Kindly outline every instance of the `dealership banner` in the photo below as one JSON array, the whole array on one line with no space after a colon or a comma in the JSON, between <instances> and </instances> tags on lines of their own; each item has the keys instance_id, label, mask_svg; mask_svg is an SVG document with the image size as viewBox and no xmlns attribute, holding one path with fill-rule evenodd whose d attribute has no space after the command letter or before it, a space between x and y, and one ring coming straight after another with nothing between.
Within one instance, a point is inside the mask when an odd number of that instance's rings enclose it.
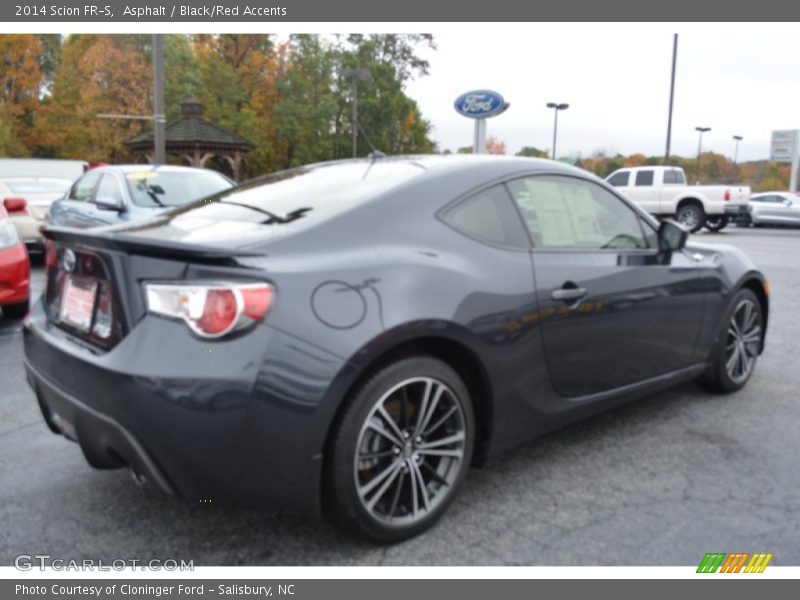
<instances>
[{"instance_id":1,"label":"dealership banner","mask_svg":"<svg viewBox=\"0 0 800 600\"><path fill-rule=\"evenodd\" d=\"M717 0L698 2L691 0L676 0L666 3L642 2L638 0L572 0L568 2L520 2L516 0L467 0L431 2L427 0L404 0L400 2L378 2L371 0L62 0L55 2L44 0L4 0L0 5L0 21L24 23L67 22L337 22L468 22L575 21L620 22L645 21L704 21L709 22L774 21L778 15L782 22L797 20L800 15L800 3L781 0L762 0L757 3L733 3Z\"/></svg>"},{"instance_id":2,"label":"dealership banner","mask_svg":"<svg viewBox=\"0 0 800 600\"><path fill-rule=\"evenodd\" d=\"M286 600L350 600L355 599L406 600L484 600L488 598L501 598L505 600L528 600L541 597L576 598L646 598L653 600L701 597L696 583L690 580L552 580L533 579L471 580L414 579L392 580L381 579L285 580L156 580L150 579L128 580L82 580L66 578L62 580L45 579L7 580L0 581L0 596L4 599L21 599L84 600L88 598L107 600L157 599L161 600L211 598L229 600L267 598ZM769 579L733 579L723 577L704 587L704 594L734 600L755 597L795 597L797 583L793 580Z\"/></svg>"}]
</instances>

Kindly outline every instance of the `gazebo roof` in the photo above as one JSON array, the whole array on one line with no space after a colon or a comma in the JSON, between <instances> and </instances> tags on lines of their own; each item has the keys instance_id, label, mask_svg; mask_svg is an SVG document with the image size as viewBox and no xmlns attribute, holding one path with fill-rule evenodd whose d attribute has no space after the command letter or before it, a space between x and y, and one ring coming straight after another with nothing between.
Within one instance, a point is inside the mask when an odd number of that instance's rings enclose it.
<instances>
[{"instance_id":1,"label":"gazebo roof","mask_svg":"<svg viewBox=\"0 0 800 600\"><path fill-rule=\"evenodd\" d=\"M255 147L251 142L206 120L202 116L202 106L196 98L190 97L181 103L182 117L166 124L165 129L165 139L167 148L175 148L198 147L212 149L218 149L241 150L246 152ZM123 144L134 150L138 149L151 148L154 142L154 131L150 130L126 140Z\"/></svg>"}]
</instances>

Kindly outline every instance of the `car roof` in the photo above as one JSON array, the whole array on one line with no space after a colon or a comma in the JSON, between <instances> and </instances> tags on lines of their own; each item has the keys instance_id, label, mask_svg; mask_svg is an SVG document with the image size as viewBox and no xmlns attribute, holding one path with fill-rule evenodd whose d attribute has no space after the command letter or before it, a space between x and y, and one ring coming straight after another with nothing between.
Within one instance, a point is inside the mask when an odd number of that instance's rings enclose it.
<instances>
[{"instance_id":1,"label":"car roof","mask_svg":"<svg viewBox=\"0 0 800 600\"><path fill-rule=\"evenodd\" d=\"M106 165L92 169L91 171L103 172L114 171L123 173L156 171L159 172L209 172L218 173L210 169L175 165L132 164L122 164L120 165Z\"/></svg>"}]
</instances>

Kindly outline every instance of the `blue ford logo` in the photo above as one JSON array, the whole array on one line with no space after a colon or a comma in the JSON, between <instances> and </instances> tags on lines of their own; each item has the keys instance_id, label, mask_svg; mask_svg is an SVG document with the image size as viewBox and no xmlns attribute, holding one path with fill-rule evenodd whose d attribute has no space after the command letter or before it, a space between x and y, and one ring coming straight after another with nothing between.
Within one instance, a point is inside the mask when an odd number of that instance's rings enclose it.
<instances>
[{"instance_id":1,"label":"blue ford logo","mask_svg":"<svg viewBox=\"0 0 800 600\"><path fill-rule=\"evenodd\" d=\"M508 107L503 98L499 93L489 90L474 90L463 94L456 99L454 106L457 112L466 117L478 119L491 117L501 113Z\"/></svg>"}]
</instances>

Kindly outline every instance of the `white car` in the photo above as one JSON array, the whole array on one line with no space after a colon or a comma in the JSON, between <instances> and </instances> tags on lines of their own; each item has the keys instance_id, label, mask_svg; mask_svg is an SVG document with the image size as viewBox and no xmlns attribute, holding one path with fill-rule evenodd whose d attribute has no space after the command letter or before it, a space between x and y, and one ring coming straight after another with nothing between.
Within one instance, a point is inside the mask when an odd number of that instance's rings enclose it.
<instances>
[{"instance_id":1,"label":"white car","mask_svg":"<svg viewBox=\"0 0 800 600\"><path fill-rule=\"evenodd\" d=\"M14 225L19 235L29 250L43 250L43 242L40 229L49 213L51 205L56 199L63 197L72 185L72 181L68 179L45 177L9 177L0 179L0 199L11 221Z\"/></svg>"},{"instance_id":2,"label":"white car","mask_svg":"<svg viewBox=\"0 0 800 600\"><path fill-rule=\"evenodd\" d=\"M755 225L791 225L800 226L800 196L796 193L775 191L755 194L751 196L750 213L750 222Z\"/></svg>"}]
</instances>

